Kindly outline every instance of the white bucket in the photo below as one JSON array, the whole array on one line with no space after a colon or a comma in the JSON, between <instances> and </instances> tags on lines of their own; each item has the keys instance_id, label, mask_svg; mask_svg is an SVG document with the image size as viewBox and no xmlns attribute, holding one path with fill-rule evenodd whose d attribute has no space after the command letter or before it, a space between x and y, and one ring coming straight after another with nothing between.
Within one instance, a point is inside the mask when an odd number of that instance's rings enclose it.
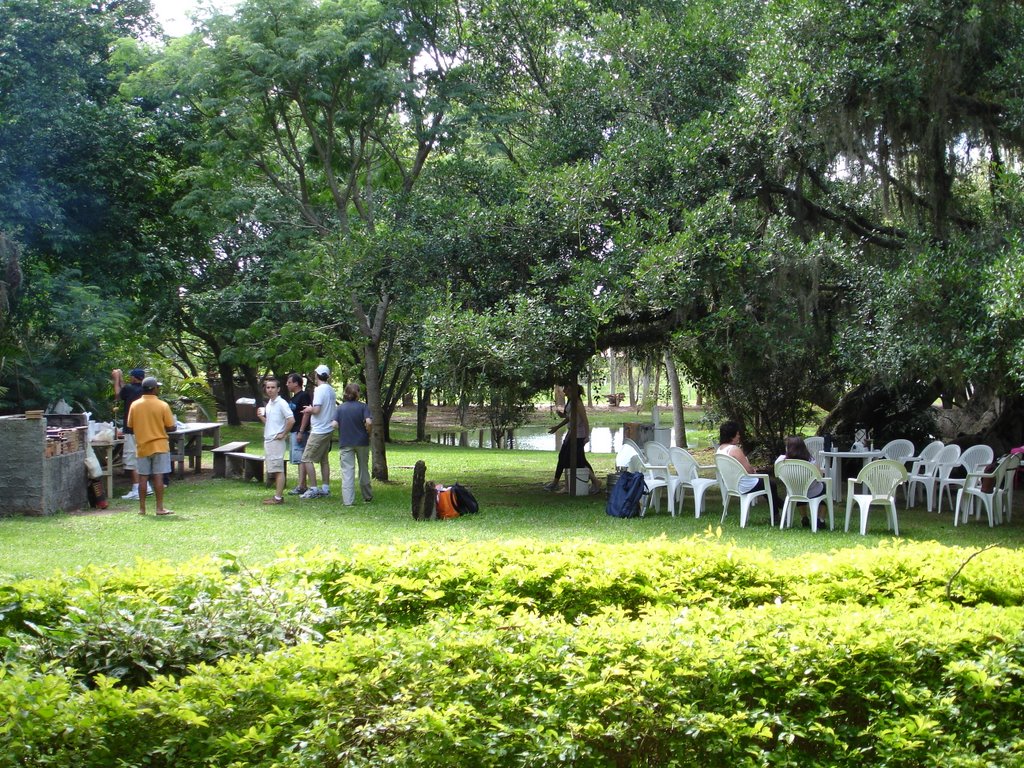
<instances>
[{"instance_id":1,"label":"white bucket","mask_svg":"<svg viewBox=\"0 0 1024 768\"><path fill-rule=\"evenodd\" d=\"M576 496L585 496L589 494L590 488L590 471L586 468L576 469Z\"/></svg>"}]
</instances>

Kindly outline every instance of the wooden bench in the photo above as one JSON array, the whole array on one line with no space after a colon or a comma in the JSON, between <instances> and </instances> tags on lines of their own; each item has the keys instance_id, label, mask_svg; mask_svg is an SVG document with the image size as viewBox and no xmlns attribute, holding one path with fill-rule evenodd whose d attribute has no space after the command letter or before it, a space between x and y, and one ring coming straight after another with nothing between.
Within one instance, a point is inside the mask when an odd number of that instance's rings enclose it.
<instances>
[{"instance_id":1,"label":"wooden bench","mask_svg":"<svg viewBox=\"0 0 1024 768\"><path fill-rule=\"evenodd\" d=\"M210 450L213 455L213 477L217 477L222 478L226 477L226 455L230 453L244 452L250 442L244 441L238 441L211 448Z\"/></svg>"},{"instance_id":2,"label":"wooden bench","mask_svg":"<svg viewBox=\"0 0 1024 768\"><path fill-rule=\"evenodd\" d=\"M257 480L269 487L272 483L271 479L273 475L265 472L265 456L239 452L224 453L226 461L226 474L233 478L240 478L246 481ZM287 484L287 460L284 464L285 481Z\"/></svg>"},{"instance_id":3,"label":"wooden bench","mask_svg":"<svg viewBox=\"0 0 1024 768\"><path fill-rule=\"evenodd\" d=\"M626 397L625 393L610 393L604 396L611 407L618 407Z\"/></svg>"}]
</instances>

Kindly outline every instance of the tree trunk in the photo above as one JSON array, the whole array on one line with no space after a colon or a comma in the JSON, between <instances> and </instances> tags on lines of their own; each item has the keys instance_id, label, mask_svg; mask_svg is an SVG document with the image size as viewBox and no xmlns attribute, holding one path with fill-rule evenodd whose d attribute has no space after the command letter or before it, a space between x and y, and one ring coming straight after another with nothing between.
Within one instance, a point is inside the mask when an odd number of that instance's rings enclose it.
<instances>
[{"instance_id":1,"label":"tree trunk","mask_svg":"<svg viewBox=\"0 0 1024 768\"><path fill-rule=\"evenodd\" d=\"M609 394L614 395L617 391L617 381L615 359L615 350L609 347L608 354L609 382Z\"/></svg>"},{"instance_id":2,"label":"tree trunk","mask_svg":"<svg viewBox=\"0 0 1024 768\"><path fill-rule=\"evenodd\" d=\"M632 360L627 353L625 360L628 378L628 395L630 407L634 409L637 405L636 389L634 375Z\"/></svg>"},{"instance_id":3,"label":"tree trunk","mask_svg":"<svg viewBox=\"0 0 1024 768\"><path fill-rule=\"evenodd\" d=\"M430 387L418 387L417 396L417 408L416 441L423 442L427 440L427 434L426 429L431 391Z\"/></svg>"},{"instance_id":4,"label":"tree trunk","mask_svg":"<svg viewBox=\"0 0 1024 768\"><path fill-rule=\"evenodd\" d=\"M264 396L259 380L259 375L257 370L251 365L241 365L240 369L250 389L253 398L259 403Z\"/></svg>"},{"instance_id":5,"label":"tree trunk","mask_svg":"<svg viewBox=\"0 0 1024 768\"><path fill-rule=\"evenodd\" d=\"M685 418L684 403L677 369L670 353L666 351L664 358L668 382L671 390L673 413L673 421L674 441L676 446L682 448L688 448L685 429Z\"/></svg>"},{"instance_id":6,"label":"tree trunk","mask_svg":"<svg viewBox=\"0 0 1024 768\"><path fill-rule=\"evenodd\" d=\"M382 404L382 396L380 374L379 346L390 300L389 294L385 293L380 297L372 322L355 294L351 297L352 307L364 339L364 348L365 374L367 393L367 404L370 410L373 426L370 437L372 461L372 478L386 483L389 478L386 453L385 428L385 416Z\"/></svg>"},{"instance_id":7,"label":"tree trunk","mask_svg":"<svg viewBox=\"0 0 1024 768\"><path fill-rule=\"evenodd\" d=\"M224 396L224 406L228 420L228 424L236 427L241 425L236 402L236 395L233 378L234 368L228 363L219 362L217 367L221 380Z\"/></svg>"}]
</instances>

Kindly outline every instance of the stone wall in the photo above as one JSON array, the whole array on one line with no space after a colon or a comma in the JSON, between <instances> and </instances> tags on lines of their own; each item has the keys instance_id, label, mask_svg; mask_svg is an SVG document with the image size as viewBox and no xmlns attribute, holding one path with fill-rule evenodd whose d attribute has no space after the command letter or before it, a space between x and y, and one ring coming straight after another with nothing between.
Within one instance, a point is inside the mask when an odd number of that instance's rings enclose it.
<instances>
[{"instance_id":1,"label":"stone wall","mask_svg":"<svg viewBox=\"0 0 1024 768\"><path fill-rule=\"evenodd\" d=\"M45 457L46 423L43 419L26 419L21 416L0 417L0 515L24 514L31 515L49 515L61 511L79 510L87 505L84 463L84 451L49 457Z\"/></svg>"}]
</instances>

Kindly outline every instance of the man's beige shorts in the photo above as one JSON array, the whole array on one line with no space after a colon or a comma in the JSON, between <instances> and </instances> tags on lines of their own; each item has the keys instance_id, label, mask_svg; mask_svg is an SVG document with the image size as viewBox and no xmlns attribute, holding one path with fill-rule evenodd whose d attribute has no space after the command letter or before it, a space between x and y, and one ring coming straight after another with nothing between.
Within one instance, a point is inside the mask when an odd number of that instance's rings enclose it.
<instances>
[{"instance_id":1,"label":"man's beige shorts","mask_svg":"<svg viewBox=\"0 0 1024 768\"><path fill-rule=\"evenodd\" d=\"M284 454L287 440L266 440L264 443L265 467L266 472L270 474L280 473L284 471Z\"/></svg>"},{"instance_id":2,"label":"man's beige shorts","mask_svg":"<svg viewBox=\"0 0 1024 768\"><path fill-rule=\"evenodd\" d=\"M308 437L306 446L302 456L302 463L318 463L327 457L330 451L333 433L311 433Z\"/></svg>"}]
</instances>

